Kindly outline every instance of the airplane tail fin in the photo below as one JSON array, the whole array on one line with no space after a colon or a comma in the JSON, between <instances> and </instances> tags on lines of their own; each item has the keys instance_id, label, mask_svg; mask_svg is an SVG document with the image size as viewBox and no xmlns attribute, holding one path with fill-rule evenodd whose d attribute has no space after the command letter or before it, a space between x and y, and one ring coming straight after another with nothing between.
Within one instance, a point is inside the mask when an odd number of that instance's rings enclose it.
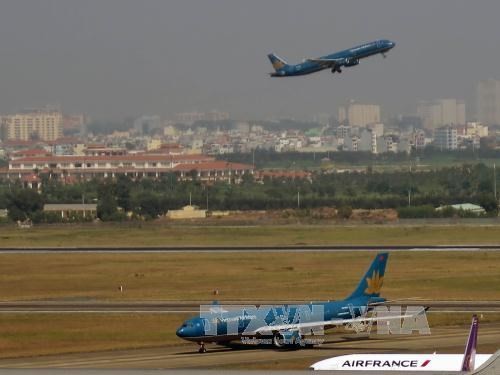
<instances>
[{"instance_id":1,"label":"airplane tail fin","mask_svg":"<svg viewBox=\"0 0 500 375\"><path fill-rule=\"evenodd\" d=\"M355 290L348 298L349 299L360 297L379 297L383 282L387 261L389 254L387 253L378 253L372 263L370 267L364 276Z\"/></svg>"},{"instance_id":2,"label":"airplane tail fin","mask_svg":"<svg viewBox=\"0 0 500 375\"><path fill-rule=\"evenodd\" d=\"M282 69L288 65L287 62L276 55L272 53L267 55L276 72L280 71Z\"/></svg>"},{"instance_id":3,"label":"airplane tail fin","mask_svg":"<svg viewBox=\"0 0 500 375\"><path fill-rule=\"evenodd\" d=\"M473 315L469 334L465 350L461 371L473 371L475 366L475 358L477 346L478 321L477 315Z\"/></svg>"}]
</instances>

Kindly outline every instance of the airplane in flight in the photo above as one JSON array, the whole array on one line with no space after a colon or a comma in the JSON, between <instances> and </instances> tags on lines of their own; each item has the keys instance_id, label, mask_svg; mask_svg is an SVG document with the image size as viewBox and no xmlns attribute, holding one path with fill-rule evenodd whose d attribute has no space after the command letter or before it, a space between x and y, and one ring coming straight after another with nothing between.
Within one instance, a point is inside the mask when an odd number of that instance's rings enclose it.
<instances>
[{"instance_id":1,"label":"airplane in flight","mask_svg":"<svg viewBox=\"0 0 500 375\"><path fill-rule=\"evenodd\" d=\"M199 316L186 320L176 331L177 337L199 344L199 353L206 352L205 343L216 343L222 345L229 345L231 341L239 340L243 343L252 342L270 344L280 348L305 346L307 334L314 334L314 330L326 329L338 326L372 323L378 320L387 321L389 318L370 317L366 316L367 311L371 311L375 306L386 301L380 294L384 279L385 270L389 253L378 253L366 273L361 279L357 287L350 296L343 300L338 301L318 302L302 305L264 306L244 306L233 311L224 309L222 305L213 305L209 312L200 312ZM389 319L402 319L396 316Z\"/></svg>"},{"instance_id":2,"label":"airplane in flight","mask_svg":"<svg viewBox=\"0 0 500 375\"><path fill-rule=\"evenodd\" d=\"M476 370L491 358L492 354L476 354L477 345L478 319L476 315L473 315L469 335L466 344L464 354L366 354L356 354L339 356L320 361L309 367L314 370L321 370L352 371L372 372L376 373L380 372L385 374L388 371L404 371L432 373L445 371L450 372L459 372L462 374Z\"/></svg>"},{"instance_id":3,"label":"airplane in flight","mask_svg":"<svg viewBox=\"0 0 500 375\"><path fill-rule=\"evenodd\" d=\"M274 54L269 54L268 57L276 72L270 73L270 77L285 77L306 75L330 68L332 73L341 73L343 67L350 67L358 65L361 59L377 54L381 54L385 57L387 52L395 47L395 42L383 39L370 42L345 50L321 57L305 59L302 63L291 65L281 58Z\"/></svg>"}]
</instances>

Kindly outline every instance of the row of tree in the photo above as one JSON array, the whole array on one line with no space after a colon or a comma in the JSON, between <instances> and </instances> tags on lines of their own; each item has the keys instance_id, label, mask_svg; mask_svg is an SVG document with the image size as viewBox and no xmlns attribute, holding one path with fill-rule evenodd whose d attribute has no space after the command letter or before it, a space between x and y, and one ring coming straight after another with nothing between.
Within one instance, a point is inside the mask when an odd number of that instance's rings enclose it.
<instances>
[{"instance_id":1,"label":"row of tree","mask_svg":"<svg viewBox=\"0 0 500 375\"><path fill-rule=\"evenodd\" d=\"M146 178L135 180L125 176L120 176L114 179L94 180L68 186L55 179L43 178L41 193L21 186L11 182L0 183L0 208L6 207L12 220L23 220L27 218L50 221L39 214L45 203L97 203L99 218L103 220L123 220L128 217L155 218L172 209L177 209L189 203L191 197L192 203L211 210L259 210L292 208L341 207L345 206L365 209L428 206L434 207L467 202L481 205L491 215L496 215L498 208L492 169L482 164L419 172L404 172L398 171L370 173L334 173L316 172L304 179L266 178L262 181L255 181L252 175L245 175L240 185L221 183L207 185L198 180L194 173L192 181L178 181L177 176L173 174L157 179Z\"/></svg>"}]
</instances>

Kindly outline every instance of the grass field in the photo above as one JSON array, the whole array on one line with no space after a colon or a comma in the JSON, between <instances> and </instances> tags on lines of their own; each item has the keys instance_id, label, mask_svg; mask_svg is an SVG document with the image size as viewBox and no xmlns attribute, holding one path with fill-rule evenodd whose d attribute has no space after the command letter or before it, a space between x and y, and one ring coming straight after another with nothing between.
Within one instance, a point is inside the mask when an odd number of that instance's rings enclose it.
<instances>
[{"instance_id":1,"label":"grass field","mask_svg":"<svg viewBox=\"0 0 500 375\"><path fill-rule=\"evenodd\" d=\"M344 298L355 286L373 258L374 252L310 253L264 253L251 253L67 254L0 254L0 300L120 301L143 300L211 300L213 290L218 288L220 300L322 300ZM180 344L174 333L177 326L186 318L186 314L2 314L0 321L0 358L56 353L106 350ZM434 299L500 300L500 252L391 252L384 282L383 295L388 299L415 297ZM458 316L430 315L430 324L451 324L469 322L470 313ZM123 294L118 291L118 285L124 285Z\"/></svg>"},{"instance_id":2,"label":"grass field","mask_svg":"<svg viewBox=\"0 0 500 375\"><path fill-rule=\"evenodd\" d=\"M110 350L174 345L182 343L175 335L175 330L187 316L183 315L160 314L62 314L2 314L0 321L0 358L47 355L57 353L69 353Z\"/></svg>"},{"instance_id":3,"label":"grass field","mask_svg":"<svg viewBox=\"0 0 500 375\"><path fill-rule=\"evenodd\" d=\"M119 301L124 300L210 300L212 291L218 288L220 300L305 300L342 298L352 290L372 260L374 252L357 252L335 253L314 252L302 253L219 253L101 254L0 254L0 300L38 300L42 299ZM500 300L500 252L391 252L384 284L384 294L389 298L416 297L438 299L449 299ZM118 290L119 285L125 286L122 294Z\"/></svg>"},{"instance_id":4,"label":"grass field","mask_svg":"<svg viewBox=\"0 0 500 375\"><path fill-rule=\"evenodd\" d=\"M19 229L10 225L0 226L0 247L61 247L84 246L108 246L112 247L135 246L245 246L306 245L415 245L500 244L500 226L490 225L486 226L472 225L433 225L429 226L371 225L344 226L336 225L288 225L284 226L270 225L246 226L202 226L174 225L151 223L100 225L75 225L43 226L30 229Z\"/></svg>"}]
</instances>

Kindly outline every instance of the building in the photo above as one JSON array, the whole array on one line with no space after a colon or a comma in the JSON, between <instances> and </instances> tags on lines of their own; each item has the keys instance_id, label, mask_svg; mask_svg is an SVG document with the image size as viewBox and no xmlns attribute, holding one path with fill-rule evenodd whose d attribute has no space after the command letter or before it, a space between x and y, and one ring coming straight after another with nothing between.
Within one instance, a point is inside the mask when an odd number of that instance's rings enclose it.
<instances>
[{"instance_id":1,"label":"building","mask_svg":"<svg viewBox=\"0 0 500 375\"><path fill-rule=\"evenodd\" d=\"M155 178L174 174L181 180L197 179L204 182L210 182L222 181L230 183L239 183L245 173L253 174L254 167L249 165L216 160L211 156L190 154L186 155L158 154L135 154L131 155L72 156L50 156L21 158L9 161L8 170L0 172L0 177L11 179L19 179L32 174L34 170L51 178L59 178L63 180L88 180L94 178L100 178L115 177L119 175L125 175L134 178L150 177Z\"/></svg>"},{"instance_id":2,"label":"building","mask_svg":"<svg viewBox=\"0 0 500 375\"><path fill-rule=\"evenodd\" d=\"M416 150L419 150L424 148L426 144L425 133L423 130L419 129L418 130L414 130L410 135L410 141L413 145Z\"/></svg>"},{"instance_id":3,"label":"building","mask_svg":"<svg viewBox=\"0 0 500 375\"><path fill-rule=\"evenodd\" d=\"M151 131L162 128L162 123L160 117L155 115L151 116L149 116L145 115L138 118L134 121L134 130L139 134L149 134Z\"/></svg>"},{"instance_id":4,"label":"building","mask_svg":"<svg viewBox=\"0 0 500 375\"><path fill-rule=\"evenodd\" d=\"M476 214L477 215L484 215L487 211L481 206L469 203L460 203L462 204L457 204L445 206L441 206L436 208L436 211L442 211L446 209L447 208L451 208L455 210L460 210Z\"/></svg>"},{"instance_id":5,"label":"building","mask_svg":"<svg viewBox=\"0 0 500 375\"><path fill-rule=\"evenodd\" d=\"M198 121L201 121L205 119L205 113L198 112L195 111L193 112L176 113L175 116L175 122L180 124L191 125Z\"/></svg>"},{"instance_id":6,"label":"building","mask_svg":"<svg viewBox=\"0 0 500 375\"><path fill-rule=\"evenodd\" d=\"M343 149L345 151L357 152L358 150L359 143L359 139L357 136L354 136L350 137L344 138Z\"/></svg>"},{"instance_id":7,"label":"building","mask_svg":"<svg viewBox=\"0 0 500 375\"><path fill-rule=\"evenodd\" d=\"M43 212L54 212L61 216L62 219L69 219L73 217L80 217L80 216L84 218L88 217L95 218L97 213L97 204L88 204L82 203L84 204L45 204L43 208Z\"/></svg>"},{"instance_id":8,"label":"building","mask_svg":"<svg viewBox=\"0 0 500 375\"><path fill-rule=\"evenodd\" d=\"M453 127L449 126L445 126L435 130L434 135L434 143L437 148L441 150L455 150L458 148L458 144L457 129Z\"/></svg>"},{"instance_id":9,"label":"building","mask_svg":"<svg viewBox=\"0 0 500 375\"><path fill-rule=\"evenodd\" d=\"M418 115L422 120L423 125L425 129L433 130L446 125L463 125L466 123L465 108L465 103L463 100L451 99L438 99L440 100L428 101L423 101L419 103L417 111Z\"/></svg>"},{"instance_id":10,"label":"building","mask_svg":"<svg viewBox=\"0 0 500 375\"><path fill-rule=\"evenodd\" d=\"M377 153L396 152L398 152L398 144L396 143L392 135L386 135L388 136L377 137L376 141L376 145Z\"/></svg>"},{"instance_id":11,"label":"building","mask_svg":"<svg viewBox=\"0 0 500 375\"><path fill-rule=\"evenodd\" d=\"M189 205L188 205L179 210L169 210L166 215L168 218L173 219L191 219L206 218L207 216L207 212L208 211L199 209L197 206Z\"/></svg>"},{"instance_id":12,"label":"building","mask_svg":"<svg viewBox=\"0 0 500 375\"><path fill-rule=\"evenodd\" d=\"M90 118L87 116L83 114L75 114L71 115L64 115L63 118L63 130L74 131L82 131L82 130L86 124L90 123Z\"/></svg>"},{"instance_id":13,"label":"building","mask_svg":"<svg viewBox=\"0 0 500 375\"><path fill-rule=\"evenodd\" d=\"M476 91L476 98L477 120L482 123L488 126L495 125L500 125L500 81L491 79L488 80L480 81L477 86Z\"/></svg>"},{"instance_id":14,"label":"building","mask_svg":"<svg viewBox=\"0 0 500 375\"><path fill-rule=\"evenodd\" d=\"M489 135L489 130L488 126L486 126L478 122L468 122L466 125L466 135L469 136L476 136L480 138L488 137Z\"/></svg>"},{"instance_id":15,"label":"building","mask_svg":"<svg viewBox=\"0 0 500 375\"><path fill-rule=\"evenodd\" d=\"M366 126L366 128L372 131L377 136L383 136L384 132L384 124L382 123L371 123Z\"/></svg>"},{"instance_id":16,"label":"building","mask_svg":"<svg viewBox=\"0 0 500 375\"><path fill-rule=\"evenodd\" d=\"M62 113L58 110L50 108L42 109L30 109L12 115L2 116L1 124L2 128L3 140L20 140L25 141L37 139L47 141L52 141L62 137L63 119Z\"/></svg>"},{"instance_id":17,"label":"building","mask_svg":"<svg viewBox=\"0 0 500 375\"><path fill-rule=\"evenodd\" d=\"M224 121L229 119L229 113L225 112L221 112L216 110L212 110L204 114L204 120L213 122Z\"/></svg>"},{"instance_id":18,"label":"building","mask_svg":"<svg viewBox=\"0 0 500 375\"><path fill-rule=\"evenodd\" d=\"M351 126L341 125L337 127L336 132L336 137L340 139L344 139L350 137L351 135Z\"/></svg>"},{"instance_id":19,"label":"building","mask_svg":"<svg viewBox=\"0 0 500 375\"><path fill-rule=\"evenodd\" d=\"M368 151L372 153L377 153L377 134L374 130L370 129L362 129L360 133L360 137L358 143L358 151Z\"/></svg>"},{"instance_id":20,"label":"building","mask_svg":"<svg viewBox=\"0 0 500 375\"><path fill-rule=\"evenodd\" d=\"M350 126L363 127L369 124L376 123L380 123L380 106L376 105L359 104L353 103L348 106L347 109L344 107L339 107L338 119L339 123L344 124L347 122Z\"/></svg>"}]
</instances>

